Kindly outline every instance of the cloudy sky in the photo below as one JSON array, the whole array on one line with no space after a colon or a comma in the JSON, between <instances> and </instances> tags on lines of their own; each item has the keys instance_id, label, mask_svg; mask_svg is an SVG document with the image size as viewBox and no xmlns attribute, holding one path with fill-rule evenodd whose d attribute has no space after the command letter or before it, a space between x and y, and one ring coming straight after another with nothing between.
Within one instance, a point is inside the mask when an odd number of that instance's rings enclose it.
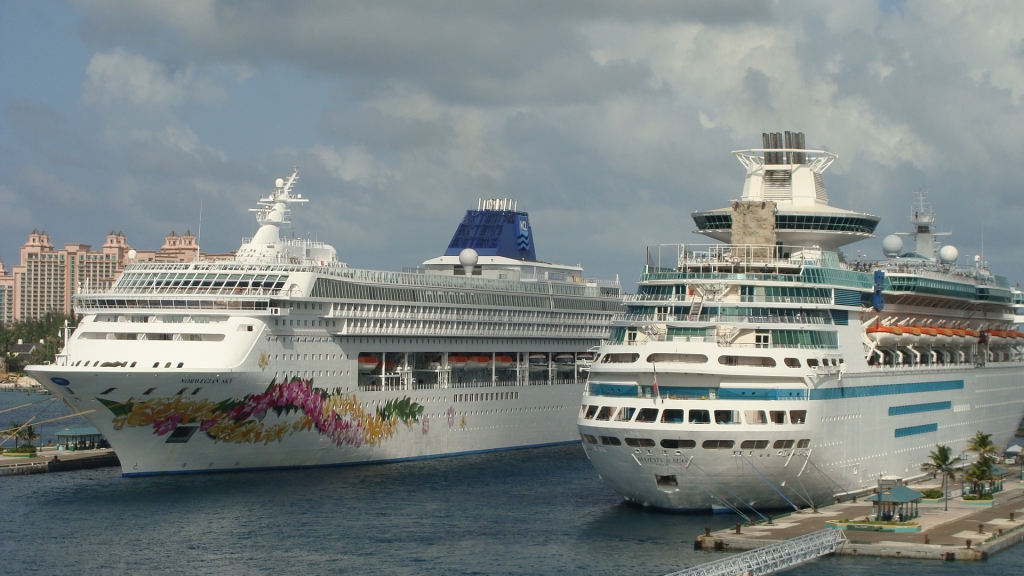
<instances>
[{"instance_id":1,"label":"cloudy sky","mask_svg":"<svg viewBox=\"0 0 1024 576\"><path fill-rule=\"evenodd\" d=\"M729 151L759 146L761 131L804 131L808 146L840 154L825 177L831 204L881 215L880 236L906 228L913 192L926 189L963 260L983 249L995 272L1023 279L1024 177L1024 6L1018 2L606 2L602 1L302 2L202 0L44 3L0 0L0 255L10 268L31 229L46 229L55 243L82 242L99 246L110 229L122 230L135 248L156 249L170 230L197 232L203 202L202 248L214 252L232 251L255 227L247 208L293 166L300 167L299 191L312 202L294 211L295 233L330 242L352 266L398 269L441 254L466 209L480 197L513 197L531 214L540 259L584 265L588 276L637 279L647 243L698 242L690 212L719 207L740 194L744 172ZM881 257L878 238L846 248Z\"/></svg>"}]
</instances>

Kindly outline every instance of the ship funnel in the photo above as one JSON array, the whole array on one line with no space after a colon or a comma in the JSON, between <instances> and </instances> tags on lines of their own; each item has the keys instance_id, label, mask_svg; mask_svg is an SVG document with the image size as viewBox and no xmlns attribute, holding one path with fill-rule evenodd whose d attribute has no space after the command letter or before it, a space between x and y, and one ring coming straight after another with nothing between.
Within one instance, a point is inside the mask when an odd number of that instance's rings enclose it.
<instances>
[{"instance_id":1,"label":"ship funnel","mask_svg":"<svg viewBox=\"0 0 1024 576\"><path fill-rule=\"evenodd\" d=\"M770 165L795 164L806 164L806 153L800 151L805 149L804 133L800 132L785 131L784 133L762 133L762 142L764 150L764 163Z\"/></svg>"}]
</instances>

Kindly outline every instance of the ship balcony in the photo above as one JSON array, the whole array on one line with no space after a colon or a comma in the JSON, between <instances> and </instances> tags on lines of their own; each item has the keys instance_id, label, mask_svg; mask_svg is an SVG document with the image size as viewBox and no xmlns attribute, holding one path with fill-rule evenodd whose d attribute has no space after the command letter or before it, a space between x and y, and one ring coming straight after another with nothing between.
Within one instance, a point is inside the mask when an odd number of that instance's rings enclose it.
<instances>
[{"instance_id":1,"label":"ship balcony","mask_svg":"<svg viewBox=\"0 0 1024 576\"><path fill-rule=\"evenodd\" d=\"M832 324L831 319L818 316L805 316L801 315L793 316L772 315L768 316L750 316L716 315L702 314L698 316L693 315L663 314L626 314L620 319L625 322L680 322L723 323L735 324L740 323L763 324Z\"/></svg>"}]
</instances>

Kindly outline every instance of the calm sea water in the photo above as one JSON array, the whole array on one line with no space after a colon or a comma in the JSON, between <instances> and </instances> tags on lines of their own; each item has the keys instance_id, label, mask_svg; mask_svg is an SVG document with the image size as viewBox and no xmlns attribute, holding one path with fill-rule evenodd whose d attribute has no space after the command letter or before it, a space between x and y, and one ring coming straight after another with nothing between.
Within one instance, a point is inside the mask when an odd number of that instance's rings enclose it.
<instances>
[{"instance_id":1,"label":"calm sea water","mask_svg":"<svg viewBox=\"0 0 1024 576\"><path fill-rule=\"evenodd\" d=\"M720 557L692 550L692 541L709 525L716 529L733 524L733 516L691 516L650 512L626 504L601 482L577 445L386 465L269 472L123 479L118 468L0 478L0 574L161 574L170 572L231 574L300 573L417 574L549 574L658 575ZM826 558L792 570L787 574L828 575L1024 575L1024 546L1018 546L984 563L950 563L872 559ZM0 394L0 409L25 402L26 395Z\"/></svg>"}]
</instances>

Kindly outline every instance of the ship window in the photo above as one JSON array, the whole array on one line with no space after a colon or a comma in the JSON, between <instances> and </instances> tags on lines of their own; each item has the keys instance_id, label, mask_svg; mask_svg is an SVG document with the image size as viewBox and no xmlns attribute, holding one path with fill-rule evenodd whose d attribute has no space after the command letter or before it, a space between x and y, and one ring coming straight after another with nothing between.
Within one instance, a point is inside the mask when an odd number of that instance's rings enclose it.
<instances>
[{"instance_id":1,"label":"ship window","mask_svg":"<svg viewBox=\"0 0 1024 576\"><path fill-rule=\"evenodd\" d=\"M196 395L200 392L201 388L202 387L198 387L192 391L191 395Z\"/></svg>"},{"instance_id":2,"label":"ship window","mask_svg":"<svg viewBox=\"0 0 1024 576\"><path fill-rule=\"evenodd\" d=\"M625 441L628 446L635 447L653 447L655 444L654 440L646 438L632 438L626 437Z\"/></svg>"},{"instance_id":3,"label":"ship window","mask_svg":"<svg viewBox=\"0 0 1024 576\"><path fill-rule=\"evenodd\" d=\"M786 415L785 411L769 411L771 422L775 424L786 424Z\"/></svg>"},{"instance_id":4,"label":"ship window","mask_svg":"<svg viewBox=\"0 0 1024 576\"><path fill-rule=\"evenodd\" d=\"M177 368L182 368L183 366L183 362L179 362L177 365Z\"/></svg>"},{"instance_id":5,"label":"ship window","mask_svg":"<svg viewBox=\"0 0 1024 576\"><path fill-rule=\"evenodd\" d=\"M166 362L164 368L170 368L171 364L171 362Z\"/></svg>"},{"instance_id":6,"label":"ship window","mask_svg":"<svg viewBox=\"0 0 1024 576\"><path fill-rule=\"evenodd\" d=\"M796 368L800 368L801 366L799 359L795 358L785 358L784 362L787 367Z\"/></svg>"},{"instance_id":7,"label":"ship window","mask_svg":"<svg viewBox=\"0 0 1024 576\"><path fill-rule=\"evenodd\" d=\"M144 395L149 395L153 393L156 390L155 386L154 388L150 388L146 390L143 394Z\"/></svg>"},{"instance_id":8,"label":"ship window","mask_svg":"<svg viewBox=\"0 0 1024 576\"><path fill-rule=\"evenodd\" d=\"M158 368L159 364L159 362L155 362L152 367L154 368Z\"/></svg>"},{"instance_id":9,"label":"ship window","mask_svg":"<svg viewBox=\"0 0 1024 576\"><path fill-rule=\"evenodd\" d=\"M707 449L732 449L735 443L733 440L705 440L702 444L702 448Z\"/></svg>"},{"instance_id":10,"label":"ship window","mask_svg":"<svg viewBox=\"0 0 1024 576\"><path fill-rule=\"evenodd\" d=\"M666 409L662 412L661 423L676 423L680 424L684 422L684 410L680 409Z\"/></svg>"},{"instance_id":11,"label":"ship window","mask_svg":"<svg viewBox=\"0 0 1024 576\"><path fill-rule=\"evenodd\" d=\"M746 440L741 443L741 449L749 450L756 449L758 450L767 448L769 444L768 440Z\"/></svg>"},{"instance_id":12,"label":"ship window","mask_svg":"<svg viewBox=\"0 0 1024 576\"><path fill-rule=\"evenodd\" d=\"M611 414L614 407L601 407L597 414L595 419L598 420L606 421L610 420Z\"/></svg>"},{"instance_id":13,"label":"ship window","mask_svg":"<svg viewBox=\"0 0 1024 576\"><path fill-rule=\"evenodd\" d=\"M716 424L740 424L739 412L732 410L715 410L714 412Z\"/></svg>"},{"instance_id":14,"label":"ship window","mask_svg":"<svg viewBox=\"0 0 1024 576\"><path fill-rule=\"evenodd\" d=\"M199 427L197 426L177 426L171 433L165 443L186 443Z\"/></svg>"},{"instance_id":15,"label":"ship window","mask_svg":"<svg viewBox=\"0 0 1024 576\"><path fill-rule=\"evenodd\" d=\"M693 424L710 424L711 420L710 418L710 414L708 410L689 410L689 422Z\"/></svg>"},{"instance_id":16,"label":"ship window","mask_svg":"<svg viewBox=\"0 0 1024 576\"><path fill-rule=\"evenodd\" d=\"M614 419L616 421L630 421L635 413L636 409L632 407L624 407L619 410Z\"/></svg>"},{"instance_id":17,"label":"ship window","mask_svg":"<svg viewBox=\"0 0 1024 576\"><path fill-rule=\"evenodd\" d=\"M663 439L659 442L663 448L672 449L691 449L696 447L696 442L692 440Z\"/></svg>"},{"instance_id":18,"label":"ship window","mask_svg":"<svg viewBox=\"0 0 1024 576\"><path fill-rule=\"evenodd\" d=\"M807 366L810 367L817 367L819 364L817 359L811 358L807 360Z\"/></svg>"},{"instance_id":19,"label":"ship window","mask_svg":"<svg viewBox=\"0 0 1024 576\"><path fill-rule=\"evenodd\" d=\"M187 391L187 387L179 390L176 395L182 395Z\"/></svg>"},{"instance_id":20,"label":"ship window","mask_svg":"<svg viewBox=\"0 0 1024 576\"><path fill-rule=\"evenodd\" d=\"M795 442L792 440L776 440L773 445L773 449L789 449L793 447Z\"/></svg>"},{"instance_id":21,"label":"ship window","mask_svg":"<svg viewBox=\"0 0 1024 576\"><path fill-rule=\"evenodd\" d=\"M806 420L806 410L790 410L790 422L793 424L803 424Z\"/></svg>"},{"instance_id":22,"label":"ship window","mask_svg":"<svg viewBox=\"0 0 1024 576\"><path fill-rule=\"evenodd\" d=\"M744 415L746 420L747 424L762 425L767 424L767 418L763 410L747 410Z\"/></svg>"},{"instance_id":23,"label":"ship window","mask_svg":"<svg viewBox=\"0 0 1024 576\"><path fill-rule=\"evenodd\" d=\"M129 367L135 368L134 367L136 366L137 362L133 361L130 365Z\"/></svg>"},{"instance_id":24,"label":"ship window","mask_svg":"<svg viewBox=\"0 0 1024 576\"><path fill-rule=\"evenodd\" d=\"M634 354L626 353L613 353L611 354L607 354L602 358L602 363L631 363L636 362L639 358L639 354L633 353Z\"/></svg>"},{"instance_id":25,"label":"ship window","mask_svg":"<svg viewBox=\"0 0 1024 576\"><path fill-rule=\"evenodd\" d=\"M648 408L640 409L636 419L636 422L652 423L657 421L658 409Z\"/></svg>"},{"instance_id":26,"label":"ship window","mask_svg":"<svg viewBox=\"0 0 1024 576\"><path fill-rule=\"evenodd\" d=\"M621 441L616 437L600 436L601 444L605 445L621 446Z\"/></svg>"},{"instance_id":27,"label":"ship window","mask_svg":"<svg viewBox=\"0 0 1024 576\"><path fill-rule=\"evenodd\" d=\"M597 444L597 439L593 435L587 434L583 434L584 438L588 443L593 444Z\"/></svg>"},{"instance_id":28,"label":"ship window","mask_svg":"<svg viewBox=\"0 0 1024 576\"><path fill-rule=\"evenodd\" d=\"M107 395L114 391L117 388L115 387L111 387L101 392L101 395Z\"/></svg>"},{"instance_id":29,"label":"ship window","mask_svg":"<svg viewBox=\"0 0 1024 576\"><path fill-rule=\"evenodd\" d=\"M677 479L675 475L655 475L657 486L678 486Z\"/></svg>"},{"instance_id":30,"label":"ship window","mask_svg":"<svg viewBox=\"0 0 1024 576\"><path fill-rule=\"evenodd\" d=\"M797 448L808 448L810 440L808 439L800 439L797 444Z\"/></svg>"},{"instance_id":31,"label":"ship window","mask_svg":"<svg viewBox=\"0 0 1024 576\"><path fill-rule=\"evenodd\" d=\"M589 406L585 415L585 419L593 419L599 407L597 406Z\"/></svg>"}]
</instances>

